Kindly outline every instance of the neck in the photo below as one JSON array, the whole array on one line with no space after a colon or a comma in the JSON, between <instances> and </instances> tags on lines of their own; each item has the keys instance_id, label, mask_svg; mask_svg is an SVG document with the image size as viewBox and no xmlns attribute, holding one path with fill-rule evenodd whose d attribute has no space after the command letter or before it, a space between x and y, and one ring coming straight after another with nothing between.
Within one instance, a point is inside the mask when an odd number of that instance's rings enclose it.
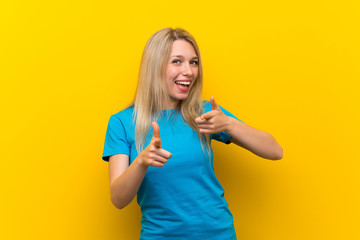
<instances>
[{"instance_id":1,"label":"neck","mask_svg":"<svg viewBox=\"0 0 360 240\"><path fill-rule=\"evenodd\" d=\"M172 99L168 99L167 103L164 109L162 110L170 110L176 108L178 105L179 107L179 105L181 101L179 100Z\"/></svg>"}]
</instances>

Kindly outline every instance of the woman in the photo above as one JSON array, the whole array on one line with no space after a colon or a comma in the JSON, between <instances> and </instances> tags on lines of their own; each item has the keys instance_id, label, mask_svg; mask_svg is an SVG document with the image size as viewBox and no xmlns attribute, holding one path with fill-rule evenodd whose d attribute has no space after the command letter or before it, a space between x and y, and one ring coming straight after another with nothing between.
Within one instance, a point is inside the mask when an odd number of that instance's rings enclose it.
<instances>
[{"instance_id":1,"label":"woman","mask_svg":"<svg viewBox=\"0 0 360 240\"><path fill-rule=\"evenodd\" d=\"M193 37L183 29L164 28L158 31L148 40L143 53L140 69L137 89L134 103L127 108L111 116L106 135L103 160L109 161L109 169L111 201L119 210L129 204L136 195L143 215L141 222L142 227L140 239L172 239L204 239L225 240L236 239L232 215L224 198L224 191L214 174L210 141L214 139L228 144L232 142L262 157L269 159L282 159L282 149L271 135L246 125L216 103L213 96L208 103L201 100L202 84L202 67L199 49Z\"/></svg>"}]
</instances>

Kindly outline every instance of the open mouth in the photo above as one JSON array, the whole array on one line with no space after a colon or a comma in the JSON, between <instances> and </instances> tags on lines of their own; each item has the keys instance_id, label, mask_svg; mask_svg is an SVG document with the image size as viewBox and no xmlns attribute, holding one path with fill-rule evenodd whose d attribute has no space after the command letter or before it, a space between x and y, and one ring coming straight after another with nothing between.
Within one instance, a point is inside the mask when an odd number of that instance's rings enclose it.
<instances>
[{"instance_id":1,"label":"open mouth","mask_svg":"<svg viewBox=\"0 0 360 240\"><path fill-rule=\"evenodd\" d=\"M178 85L189 86L191 83L191 81L176 81L174 82Z\"/></svg>"},{"instance_id":2,"label":"open mouth","mask_svg":"<svg viewBox=\"0 0 360 240\"><path fill-rule=\"evenodd\" d=\"M175 83L179 90L183 92L187 92L188 91L190 87L191 81L185 80L176 80Z\"/></svg>"}]
</instances>

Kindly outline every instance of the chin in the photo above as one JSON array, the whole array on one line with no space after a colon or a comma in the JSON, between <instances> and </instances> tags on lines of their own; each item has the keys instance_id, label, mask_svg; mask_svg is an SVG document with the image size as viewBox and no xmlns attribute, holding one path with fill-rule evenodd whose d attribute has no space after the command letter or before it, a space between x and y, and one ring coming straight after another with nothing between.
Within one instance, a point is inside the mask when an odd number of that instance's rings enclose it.
<instances>
[{"instance_id":1,"label":"chin","mask_svg":"<svg viewBox=\"0 0 360 240\"><path fill-rule=\"evenodd\" d=\"M188 94L185 96L180 96L176 99L182 101L187 99L188 98Z\"/></svg>"}]
</instances>

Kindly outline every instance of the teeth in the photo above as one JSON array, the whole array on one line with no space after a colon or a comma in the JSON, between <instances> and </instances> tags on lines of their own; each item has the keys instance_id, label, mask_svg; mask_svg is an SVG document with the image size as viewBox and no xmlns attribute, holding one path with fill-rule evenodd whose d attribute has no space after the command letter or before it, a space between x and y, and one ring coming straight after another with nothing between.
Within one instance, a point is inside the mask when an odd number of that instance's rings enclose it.
<instances>
[{"instance_id":1,"label":"teeth","mask_svg":"<svg viewBox=\"0 0 360 240\"><path fill-rule=\"evenodd\" d=\"M185 82L176 81L175 83L177 84L186 85L184 86L189 86L190 84L190 82L189 81Z\"/></svg>"}]
</instances>

